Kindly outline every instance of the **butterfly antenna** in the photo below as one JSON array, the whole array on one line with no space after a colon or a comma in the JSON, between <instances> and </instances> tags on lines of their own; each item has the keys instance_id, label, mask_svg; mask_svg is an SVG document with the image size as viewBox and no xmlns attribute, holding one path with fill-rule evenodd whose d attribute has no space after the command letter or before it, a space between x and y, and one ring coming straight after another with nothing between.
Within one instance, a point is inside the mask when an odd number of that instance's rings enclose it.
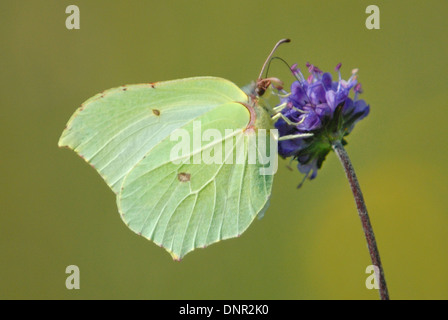
<instances>
[{"instance_id":1,"label":"butterfly antenna","mask_svg":"<svg viewBox=\"0 0 448 320\"><path fill-rule=\"evenodd\" d=\"M276 59L280 60L281 61L287 66L290 71L291 67L284 59L283 59L279 57L272 57L269 61L269 62L266 68L266 74L265 76L266 78L269 72L270 66L273 60Z\"/></svg>"},{"instance_id":2,"label":"butterfly antenna","mask_svg":"<svg viewBox=\"0 0 448 320\"><path fill-rule=\"evenodd\" d=\"M265 61L259 74L258 79L261 79L267 64L270 62L272 56L276 50L281 44L286 43L288 43L292 40L288 39L283 39L279 41L278 41Z\"/></svg>"},{"instance_id":3,"label":"butterfly antenna","mask_svg":"<svg viewBox=\"0 0 448 320\"><path fill-rule=\"evenodd\" d=\"M279 41L278 41L265 61L263 65L257 80L255 91L255 92L258 96L262 96L270 85L272 80L278 82L282 83L279 79L273 78L268 78L264 79L262 78L264 71L265 70L273 55L276 50L281 44L290 42L292 40L288 39L283 39Z\"/></svg>"}]
</instances>

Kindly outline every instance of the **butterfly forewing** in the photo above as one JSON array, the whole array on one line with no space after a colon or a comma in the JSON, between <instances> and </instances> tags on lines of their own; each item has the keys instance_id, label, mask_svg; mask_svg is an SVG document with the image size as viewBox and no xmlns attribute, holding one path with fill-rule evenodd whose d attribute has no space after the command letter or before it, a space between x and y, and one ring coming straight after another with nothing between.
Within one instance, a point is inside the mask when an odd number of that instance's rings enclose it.
<instances>
[{"instance_id":1,"label":"butterfly forewing","mask_svg":"<svg viewBox=\"0 0 448 320\"><path fill-rule=\"evenodd\" d=\"M69 121L59 141L59 146L66 146L75 151L96 169L116 194L119 190L123 179L142 158L157 144L171 134L174 130L183 126L187 123L222 104L235 101L247 102L248 98L238 87L231 82L223 79L210 77L201 77L147 84L131 85L111 89L99 94L88 100L78 109Z\"/></svg>"}]
</instances>

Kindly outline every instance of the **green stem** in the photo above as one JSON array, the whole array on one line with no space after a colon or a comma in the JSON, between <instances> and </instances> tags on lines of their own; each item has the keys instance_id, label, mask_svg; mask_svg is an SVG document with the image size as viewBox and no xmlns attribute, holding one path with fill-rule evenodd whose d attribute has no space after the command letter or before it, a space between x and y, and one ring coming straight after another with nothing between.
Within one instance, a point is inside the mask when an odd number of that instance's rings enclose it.
<instances>
[{"instance_id":1,"label":"green stem","mask_svg":"<svg viewBox=\"0 0 448 320\"><path fill-rule=\"evenodd\" d=\"M358 180L357 179L355 172L348 155L340 141L335 141L331 144L333 149L337 155L344 169L354 196L359 216L360 217L372 263L375 266L379 268L379 275L377 275L379 279L379 292L381 300L389 300L389 295L379 253L374 234L370 221L365 203Z\"/></svg>"}]
</instances>

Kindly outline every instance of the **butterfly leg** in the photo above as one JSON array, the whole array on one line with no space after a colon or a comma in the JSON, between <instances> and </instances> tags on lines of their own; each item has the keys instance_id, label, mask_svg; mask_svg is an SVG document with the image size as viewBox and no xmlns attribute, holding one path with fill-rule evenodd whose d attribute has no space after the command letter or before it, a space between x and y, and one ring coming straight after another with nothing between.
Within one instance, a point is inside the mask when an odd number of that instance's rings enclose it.
<instances>
[{"instance_id":1,"label":"butterfly leg","mask_svg":"<svg viewBox=\"0 0 448 320\"><path fill-rule=\"evenodd\" d=\"M299 122L295 122L291 121L291 120L281 113L280 112L276 114L272 117L272 119L274 122L281 118L289 125L294 126L300 125L305 119L305 117L302 118Z\"/></svg>"},{"instance_id":2,"label":"butterfly leg","mask_svg":"<svg viewBox=\"0 0 448 320\"><path fill-rule=\"evenodd\" d=\"M285 98L289 97L292 93L291 92L287 93L286 91L282 91L285 93L280 93L272 92L272 94L277 96L281 98Z\"/></svg>"},{"instance_id":3,"label":"butterfly leg","mask_svg":"<svg viewBox=\"0 0 448 320\"><path fill-rule=\"evenodd\" d=\"M289 125L294 126L300 125L305 120L305 116L298 122L294 122L292 121L283 114L280 111L284 109L287 105L287 103L284 103L280 105L274 108L274 111L278 112L273 116L272 115L272 119L274 122L281 118L282 119ZM311 133L300 133L302 134L287 135L283 136L278 139L278 141L291 140L299 138L304 138L313 136L313 134ZM308 113L304 111L294 107L292 107L296 110L302 113Z\"/></svg>"},{"instance_id":4,"label":"butterfly leg","mask_svg":"<svg viewBox=\"0 0 448 320\"><path fill-rule=\"evenodd\" d=\"M276 113L282 111L286 106L287 108L288 104L286 101L285 103L283 103L273 108L273 109ZM303 113L305 114L309 112L296 108L295 106L291 106L293 107L289 107L299 112L299 113Z\"/></svg>"},{"instance_id":5,"label":"butterfly leg","mask_svg":"<svg viewBox=\"0 0 448 320\"><path fill-rule=\"evenodd\" d=\"M286 101L285 103L283 103L273 108L273 109L276 113L282 111L287 105Z\"/></svg>"},{"instance_id":6,"label":"butterfly leg","mask_svg":"<svg viewBox=\"0 0 448 320\"><path fill-rule=\"evenodd\" d=\"M302 134L286 135L281 137L277 140L280 141L291 140L301 138L305 138L313 136L313 134L311 133L300 133Z\"/></svg>"}]
</instances>

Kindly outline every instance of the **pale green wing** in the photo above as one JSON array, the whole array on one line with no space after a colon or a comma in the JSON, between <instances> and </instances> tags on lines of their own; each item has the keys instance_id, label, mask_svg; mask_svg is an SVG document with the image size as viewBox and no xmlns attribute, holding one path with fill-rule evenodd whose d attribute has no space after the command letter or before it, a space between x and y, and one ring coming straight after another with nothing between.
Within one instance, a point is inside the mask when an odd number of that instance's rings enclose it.
<instances>
[{"instance_id":1,"label":"pale green wing","mask_svg":"<svg viewBox=\"0 0 448 320\"><path fill-rule=\"evenodd\" d=\"M238 236L243 233L258 214L263 214L267 207L271 192L273 175L260 175L260 168L264 166L258 162L249 161L250 143L258 136L254 130L245 130L250 118L248 109L239 103L226 103L212 110L182 128L189 138L185 142L181 139L173 141L168 137L151 150L132 170L123 181L122 189L117 199L120 212L124 221L130 229L164 247L176 260L180 260L184 255L198 247L204 247L220 240ZM208 142L203 142L201 146L194 147L195 132L194 128L199 122L203 133L212 128L220 133ZM191 147L189 153L173 156L172 152L180 142ZM210 164L210 155L215 156L214 162ZM207 164L204 159L209 159Z\"/></svg>"},{"instance_id":2,"label":"pale green wing","mask_svg":"<svg viewBox=\"0 0 448 320\"><path fill-rule=\"evenodd\" d=\"M108 90L91 98L81 105L69 121L59 140L59 145L68 147L76 152L96 169L116 194L119 190L123 179L146 154L160 142L170 135L175 129L180 128L195 119L221 105L235 101L247 103L248 99L247 95L231 82L224 79L211 77L199 77L148 84L130 85Z\"/></svg>"}]
</instances>

